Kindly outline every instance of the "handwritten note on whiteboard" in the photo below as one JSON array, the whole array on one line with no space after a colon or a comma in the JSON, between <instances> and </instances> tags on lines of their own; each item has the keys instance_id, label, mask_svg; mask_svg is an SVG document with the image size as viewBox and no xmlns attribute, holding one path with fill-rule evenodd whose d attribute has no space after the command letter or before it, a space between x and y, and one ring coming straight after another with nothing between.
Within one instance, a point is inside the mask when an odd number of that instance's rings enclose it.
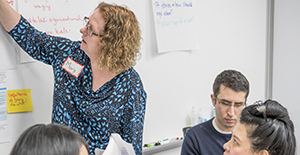
<instances>
[{"instance_id":1,"label":"handwritten note on whiteboard","mask_svg":"<svg viewBox=\"0 0 300 155\"><path fill-rule=\"evenodd\" d=\"M80 36L79 29L83 27L83 17L88 16L91 11L90 9L86 15L81 11L74 11L76 10L80 10L79 6L84 6L85 2L81 1L59 0L18 0L18 11L34 26L38 29L47 33L48 34L60 36L67 37L74 40L80 40Z\"/></svg>"},{"instance_id":2,"label":"handwritten note on whiteboard","mask_svg":"<svg viewBox=\"0 0 300 155\"><path fill-rule=\"evenodd\" d=\"M197 35L196 30L197 32L195 8L193 0L152 0L152 4L154 19L156 35L157 40L158 50L160 53L164 52L168 52L182 50L190 50L199 48L199 44Z\"/></svg>"},{"instance_id":3,"label":"handwritten note on whiteboard","mask_svg":"<svg viewBox=\"0 0 300 155\"><path fill-rule=\"evenodd\" d=\"M21 89L19 90L7 90L7 107L8 113L15 113L20 112L33 111L33 107L31 97L31 90L29 89Z\"/></svg>"},{"instance_id":4,"label":"handwritten note on whiteboard","mask_svg":"<svg viewBox=\"0 0 300 155\"><path fill-rule=\"evenodd\" d=\"M91 12L97 5L90 6L86 3L91 0L78 0L74 1L68 0L18 0L18 10L21 15L25 18L36 28L48 34L65 37L69 38L73 40L81 40L81 33L79 32L80 28L84 27L83 20L84 16L89 16ZM21 53L21 62L28 62L34 60L22 52Z\"/></svg>"}]
</instances>

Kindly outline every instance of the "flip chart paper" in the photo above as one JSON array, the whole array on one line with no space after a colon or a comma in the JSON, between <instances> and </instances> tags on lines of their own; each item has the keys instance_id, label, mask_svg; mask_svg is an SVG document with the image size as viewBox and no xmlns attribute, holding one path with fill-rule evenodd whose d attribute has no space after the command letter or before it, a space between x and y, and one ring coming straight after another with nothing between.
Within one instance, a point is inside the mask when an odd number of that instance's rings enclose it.
<instances>
[{"instance_id":1,"label":"flip chart paper","mask_svg":"<svg viewBox=\"0 0 300 155\"><path fill-rule=\"evenodd\" d=\"M158 48L159 53L166 52L182 50L190 50L199 48L199 44L197 35L196 22L196 15L193 0L185 1L187 0L152 0L152 4L154 19L156 35Z\"/></svg>"}]
</instances>

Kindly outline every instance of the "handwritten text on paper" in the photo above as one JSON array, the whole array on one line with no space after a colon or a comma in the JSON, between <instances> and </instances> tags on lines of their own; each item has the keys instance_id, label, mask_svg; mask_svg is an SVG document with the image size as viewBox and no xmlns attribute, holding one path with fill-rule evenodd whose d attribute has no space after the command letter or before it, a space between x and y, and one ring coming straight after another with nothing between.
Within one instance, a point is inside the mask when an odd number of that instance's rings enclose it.
<instances>
[{"instance_id":1,"label":"handwritten text on paper","mask_svg":"<svg viewBox=\"0 0 300 155\"><path fill-rule=\"evenodd\" d=\"M156 17L156 24L158 24L163 27L172 25L177 27L177 25L181 24L194 22L194 18L193 14L190 14L190 16L182 15L179 14L181 13L179 12L184 13L184 10L188 9L193 8L193 4L191 1L175 2L169 2L161 1L163 2L155 1L153 4L153 8L154 6L156 11L154 14Z\"/></svg>"},{"instance_id":2,"label":"handwritten text on paper","mask_svg":"<svg viewBox=\"0 0 300 155\"><path fill-rule=\"evenodd\" d=\"M7 105L8 113L23 112L28 111L32 111L33 109L33 107L31 97L31 90L29 89L22 89L18 90L7 90Z\"/></svg>"}]
</instances>

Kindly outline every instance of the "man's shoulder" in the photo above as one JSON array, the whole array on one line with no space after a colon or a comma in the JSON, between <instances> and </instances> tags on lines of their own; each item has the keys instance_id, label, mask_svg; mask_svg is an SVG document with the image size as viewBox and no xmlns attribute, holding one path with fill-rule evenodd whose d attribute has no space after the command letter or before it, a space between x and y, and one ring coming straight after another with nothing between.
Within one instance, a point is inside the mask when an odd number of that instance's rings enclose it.
<instances>
[{"instance_id":1,"label":"man's shoulder","mask_svg":"<svg viewBox=\"0 0 300 155\"><path fill-rule=\"evenodd\" d=\"M213 129L212 120L214 119L211 119L207 121L196 125L192 127L187 131L191 133L189 134L197 135L201 134L201 135L206 132L209 131L211 131Z\"/></svg>"},{"instance_id":2,"label":"man's shoulder","mask_svg":"<svg viewBox=\"0 0 300 155\"><path fill-rule=\"evenodd\" d=\"M213 127L212 122L214 118L212 118L207 121L196 125L191 128L197 128L198 125L198 129L200 127L201 128L209 128Z\"/></svg>"},{"instance_id":3,"label":"man's shoulder","mask_svg":"<svg viewBox=\"0 0 300 155\"><path fill-rule=\"evenodd\" d=\"M226 141L219 137L219 133L215 130L212 123L213 118L205 122L194 126L188 130L186 135L184 139L184 143L182 147L182 154L222 154L224 150L223 149L223 145Z\"/></svg>"}]
</instances>

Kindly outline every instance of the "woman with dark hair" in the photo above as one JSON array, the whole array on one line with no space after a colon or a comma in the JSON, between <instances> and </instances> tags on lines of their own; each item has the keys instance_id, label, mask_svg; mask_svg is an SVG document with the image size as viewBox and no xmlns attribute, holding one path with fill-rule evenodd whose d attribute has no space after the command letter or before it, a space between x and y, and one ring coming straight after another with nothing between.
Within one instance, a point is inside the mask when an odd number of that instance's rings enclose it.
<instances>
[{"instance_id":1,"label":"woman with dark hair","mask_svg":"<svg viewBox=\"0 0 300 155\"><path fill-rule=\"evenodd\" d=\"M243 110L240 116L240 121L233 131L231 140L223 145L225 150L224 155L238 155L236 154L245 155L295 155L296 145L296 140L294 134L294 126L289 116L287 109L280 104L276 101L272 100L268 100L264 102L257 102L258 104L251 105L243 109Z\"/></svg>"},{"instance_id":2,"label":"woman with dark hair","mask_svg":"<svg viewBox=\"0 0 300 155\"><path fill-rule=\"evenodd\" d=\"M23 132L15 144L10 154L11 155L88 155L88 145L81 135L70 128L66 126L57 124L47 124L49 125L41 124L37 124L30 127Z\"/></svg>"}]
</instances>

